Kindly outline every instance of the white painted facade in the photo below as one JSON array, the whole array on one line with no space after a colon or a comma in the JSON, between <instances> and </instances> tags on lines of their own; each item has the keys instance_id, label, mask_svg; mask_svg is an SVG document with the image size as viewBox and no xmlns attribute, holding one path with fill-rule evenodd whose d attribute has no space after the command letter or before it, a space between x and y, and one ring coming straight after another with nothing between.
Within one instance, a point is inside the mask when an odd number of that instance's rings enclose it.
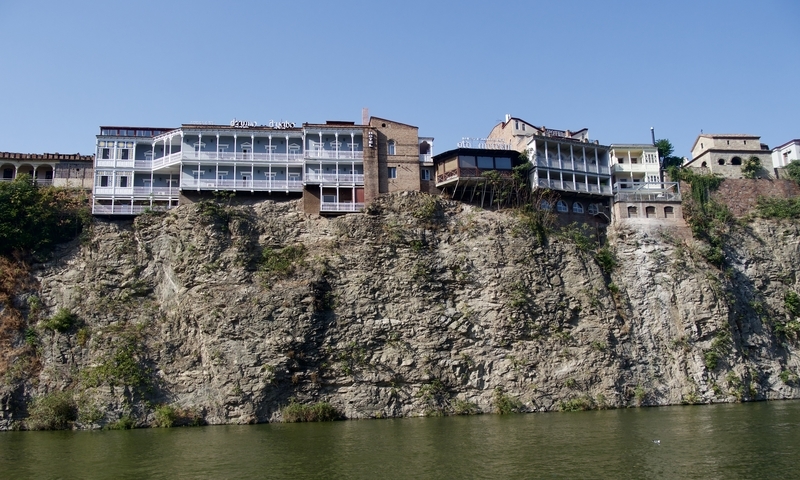
<instances>
[{"instance_id":1,"label":"white painted facade","mask_svg":"<svg viewBox=\"0 0 800 480\"><path fill-rule=\"evenodd\" d=\"M800 139L794 139L772 150L772 154L773 166L776 168L783 168L793 161L800 160Z\"/></svg>"}]
</instances>

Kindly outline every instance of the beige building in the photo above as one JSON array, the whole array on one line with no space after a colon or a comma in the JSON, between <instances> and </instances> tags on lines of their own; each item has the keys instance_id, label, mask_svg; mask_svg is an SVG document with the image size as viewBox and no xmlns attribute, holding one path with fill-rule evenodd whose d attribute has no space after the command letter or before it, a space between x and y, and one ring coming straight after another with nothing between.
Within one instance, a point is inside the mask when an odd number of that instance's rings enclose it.
<instances>
[{"instance_id":1,"label":"beige building","mask_svg":"<svg viewBox=\"0 0 800 480\"><path fill-rule=\"evenodd\" d=\"M0 152L0 181L11 181L20 175L27 174L39 185L52 185L62 187L91 189L93 182L93 167L94 157L90 155L70 154L35 154Z\"/></svg>"},{"instance_id":2,"label":"beige building","mask_svg":"<svg viewBox=\"0 0 800 480\"><path fill-rule=\"evenodd\" d=\"M767 145L760 143L760 136L743 134L701 134L697 138L692 148L692 159L682 167L720 175L727 178L744 178L741 169L743 163L751 157L756 156L761 162L762 168L756 177L763 178L773 178L773 167L772 154Z\"/></svg>"}]
</instances>

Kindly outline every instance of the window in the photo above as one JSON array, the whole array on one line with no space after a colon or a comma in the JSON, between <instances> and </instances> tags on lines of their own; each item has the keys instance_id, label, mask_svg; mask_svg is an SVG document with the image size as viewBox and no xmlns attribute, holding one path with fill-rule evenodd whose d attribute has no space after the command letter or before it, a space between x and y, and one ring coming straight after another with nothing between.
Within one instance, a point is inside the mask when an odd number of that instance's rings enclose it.
<instances>
[{"instance_id":1,"label":"window","mask_svg":"<svg viewBox=\"0 0 800 480\"><path fill-rule=\"evenodd\" d=\"M397 177L397 167L388 167L388 178L391 179L396 179Z\"/></svg>"},{"instance_id":2,"label":"window","mask_svg":"<svg viewBox=\"0 0 800 480\"><path fill-rule=\"evenodd\" d=\"M655 206L647 206L646 209L646 218L655 218L656 216Z\"/></svg>"},{"instance_id":3,"label":"window","mask_svg":"<svg viewBox=\"0 0 800 480\"><path fill-rule=\"evenodd\" d=\"M673 218L674 216L674 209L672 206L668 206L664 208L665 218Z\"/></svg>"},{"instance_id":4,"label":"window","mask_svg":"<svg viewBox=\"0 0 800 480\"><path fill-rule=\"evenodd\" d=\"M429 181L431 178L430 172L431 174L430 169L424 168L421 173L422 173L422 180L427 181Z\"/></svg>"},{"instance_id":5,"label":"window","mask_svg":"<svg viewBox=\"0 0 800 480\"><path fill-rule=\"evenodd\" d=\"M388 141L387 150L388 155L395 155L396 147L395 142L392 140Z\"/></svg>"},{"instance_id":6,"label":"window","mask_svg":"<svg viewBox=\"0 0 800 480\"><path fill-rule=\"evenodd\" d=\"M723 158L719 158L721 159L718 159L718 164L721 165L725 165L725 160Z\"/></svg>"},{"instance_id":7,"label":"window","mask_svg":"<svg viewBox=\"0 0 800 480\"><path fill-rule=\"evenodd\" d=\"M476 166L476 157L474 156L459 156L459 167L464 168L475 168Z\"/></svg>"},{"instance_id":8,"label":"window","mask_svg":"<svg viewBox=\"0 0 800 480\"><path fill-rule=\"evenodd\" d=\"M118 186L121 188L126 188L128 185L128 177L126 176L120 176L122 177L118 177L119 183L118 181Z\"/></svg>"},{"instance_id":9,"label":"window","mask_svg":"<svg viewBox=\"0 0 800 480\"><path fill-rule=\"evenodd\" d=\"M647 180L648 182L653 183L658 183L659 181L659 176L657 175L648 175Z\"/></svg>"},{"instance_id":10,"label":"window","mask_svg":"<svg viewBox=\"0 0 800 480\"><path fill-rule=\"evenodd\" d=\"M631 160L631 164L638 164L639 162L638 163L638 158L632 157Z\"/></svg>"},{"instance_id":11,"label":"window","mask_svg":"<svg viewBox=\"0 0 800 480\"><path fill-rule=\"evenodd\" d=\"M599 209L597 205L598 204L589 204L588 211L589 214L592 215L596 215L599 213Z\"/></svg>"},{"instance_id":12,"label":"window","mask_svg":"<svg viewBox=\"0 0 800 480\"><path fill-rule=\"evenodd\" d=\"M495 164L495 168L501 170L510 170L512 169L512 165L511 158L507 158L501 157L499 158L495 158L494 160Z\"/></svg>"},{"instance_id":13,"label":"window","mask_svg":"<svg viewBox=\"0 0 800 480\"><path fill-rule=\"evenodd\" d=\"M568 208L567 204L563 200L559 200L557 203L557 211L563 213L568 213Z\"/></svg>"},{"instance_id":14,"label":"window","mask_svg":"<svg viewBox=\"0 0 800 480\"><path fill-rule=\"evenodd\" d=\"M633 206L630 206L627 208L628 218L634 218L638 217L637 207Z\"/></svg>"},{"instance_id":15,"label":"window","mask_svg":"<svg viewBox=\"0 0 800 480\"><path fill-rule=\"evenodd\" d=\"M551 204L546 200L542 200L540 204L540 208L543 210L551 210Z\"/></svg>"},{"instance_id":16,"label":"window","mask_svg":"<svg viewBox=\"0 0 800 480\"><path fill-rule=\"evenodd\" d=\"M130 159L130 150L126 148L120 150L120 156L119 158L123 160L127 160Z\"/></svg>"},{"instance_id":17,"label":"window","mask_svg":"<svg viewBox=\"0 0 800 480\"><path fill-rule=\"evenodd\" d=\"M742 163L742 161L740 157L733 157L731 161L731 165L741 165Z\"/></svg>"},{"instance_id":18,"label":"window","mask_svg":"<svg viewBox=\"0 0 800 480\"><path fill-rule=\"evenodd\" d=\"M584 213L584 209L581 203L577 202L574 202L573 205L573 212L576 213L582 214Z\"/></svg>"},{"instance_id":19,"label":"window","mask_svg":"<svg viewBox=\"0 0 800 480\"><path fill-rule=\"evenodd\" d=\"M110 159L110 149L108 148L103 148L101 152L101 159Z\"/></svg>"},{"instance_id":20,"label":"window","mask_svg":"<svg viewBox=\"0 0 800 480\"><path fill-rule=\"evenodd\" d=\"M477 164L478 168L483 169L493 169L494 167L494 162L492 157L486 157L481 156L477 157Z\"/></svg>"},{"instance_id":21,"label":"window","mask_svg":"<svg viewBox=\"0 0 800 480\"><path fill-rule=\"evenodd\" d=\"M109 181L109 177L107 176L101 176L100 179L100 186L103 187L108 187Z\"/></svg>"}]
</instances>

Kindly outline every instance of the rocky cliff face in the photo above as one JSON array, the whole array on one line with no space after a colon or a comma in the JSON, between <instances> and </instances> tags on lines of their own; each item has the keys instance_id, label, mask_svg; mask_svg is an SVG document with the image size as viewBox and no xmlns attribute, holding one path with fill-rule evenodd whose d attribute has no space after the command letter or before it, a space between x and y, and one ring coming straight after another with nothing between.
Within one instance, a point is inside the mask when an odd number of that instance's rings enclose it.
<instances>
[{"instance_id":1,"label":"rocky cliff face","mask_svg":"<svg viewBox=\"0 0 800 480\"><path fill-rule=\"evenodd\" d=\"M793 320L799 233L796 224L757 220L731 228L723 270L706 263L701 254L703 245L674 230L610 230L607 249L600 252L581 236L553 234L542 244L522 219L510 213L486 211L416 193L383 198L367 212L330 219L304 216L296 203L262 203L252 206L226 207L207 203L183 206L164 215L144 215L132 221L96 220L89 240L63 248L52 262L33 269L39 284L21 293L14 301L32 328L16 342L36 345L23 376L11 361L0 389L0 428L12 428L27 415L30 400L64 390L78 404L78 427L96 428L125 418L138 425L152 424L165 404L178 421L200 421L214 424L276 421L292 398L301 403L327 401L348 418L508 411L531 411L799 398L796 335L800 325ZM72 314L66 326L54 327L51 319L59 311Z\"/></svg>"}]
</instances>

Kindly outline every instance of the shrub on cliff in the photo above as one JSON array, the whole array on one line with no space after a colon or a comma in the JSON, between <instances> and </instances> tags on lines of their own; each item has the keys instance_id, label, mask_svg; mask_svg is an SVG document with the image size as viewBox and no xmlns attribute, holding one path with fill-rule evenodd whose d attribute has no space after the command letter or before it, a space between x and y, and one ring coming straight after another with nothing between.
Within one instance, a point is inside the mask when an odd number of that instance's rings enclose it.
<instances>
[{"instance_id":1,"label":"shrub on cliff","mask_svg":"<svg viewBox=\"0 0 800 480\"><path fill-rule=\"evenodd\" d=\"M75 238L90 221L91 215L85 195L77 195L73 192L62 188L50 187L40 188L33 183L29 175L20 175L12 182L0 182L0 254L7 255L16 249L28 252L47 252L54 244Z\"/></svg>"},{"instance_id":2,"label":"shrub on cliff","mask_svg":"<svg viewBox=\"0 0 800 480\"><path fill-rule=\"evenodd\" d=\"M77 419L77 406L70 392L55 392L35 399L29 408L29 416L26 422L26 427L31 430L53 430L69 428L73 422Z\"/></svg>"},{"instance_id":3,"label":"shrub on cliff","mask_svg":"<svg viewBox=\"0 0 800 480\"><path fill-rule=\"evenodd\" d=\"M292 399L289 404L281 410L284 423L307 422L312 422L333 421L339 419L342 415L329 402L320 402L310 405L302 404Z\"/></svg>"}]
</instances>

